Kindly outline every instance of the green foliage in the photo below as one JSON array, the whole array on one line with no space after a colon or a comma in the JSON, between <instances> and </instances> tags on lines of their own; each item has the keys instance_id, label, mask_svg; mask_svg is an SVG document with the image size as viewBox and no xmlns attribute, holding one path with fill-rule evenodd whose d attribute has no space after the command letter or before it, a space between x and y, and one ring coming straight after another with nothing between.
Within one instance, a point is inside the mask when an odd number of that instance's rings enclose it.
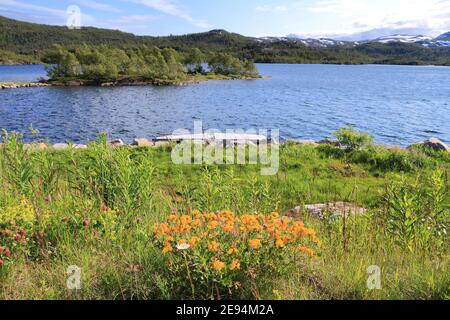
<instances>
[{"instance_id":1,"label":"green foliage","mask_svg":"<svg viewBox=\"0 0 450 320\"><path fill-rule=\"evenodd\" d=\"M27 55L19 54L9 51L0 49L0 65L4 65L23 64L36 64L40 63L40 62L39 58L32 55Z\"/></svg>"},{"instance_id":2,"label":"green foliage","mask_svg":"<svg viewBox=\"0 0 450 320\"><path fill-rule=\"evenodd\" d=\"M255 77L258 76L258 72L253 62L245 60L246 61L242 61L236 58L229 54L223 53L218 53L214 54L211 54L208 60L209 69L213 72L219 74L230 76L251 76Z\"/></svg>"},{"instance_id":3,"label":"green foliage","mask_svg":"<svg viewBox=\"0 0 450 320\"><path fill-rule=\"evenodd\" d=\"M34 175L33 164L30 155L30 151L25 148L22 142L22 137L19 133L8 134L5 130L2 133L2 140L6 143L3 149L3 156L1 159L0 165L7 181L16 188L16 190L25 195L30 195L32 190L31 185L31 181Z\"/></svg>"},{"instance_id":4,"label":"green foliage","mask_svg":"<svg viewBox=\"0 0 450 320\"><path fill-rule=\"evenodd\" d=\"M206 60L206 58L204 54L197 48L192 48L194 49L190 49L185 53L183 61L184 65L186 65L187 68L190 73L204 73L203 64Z\"/></svg>"},{"instance_id":5,"label":"green foliage","mask_svg":"<svg viewBox=\"0 0 450 320\"><path fill-rule=\"evenodd\" d=\"M77 77L81 75L83 71L79 61L75 54L66 50L60 46L55 45L51 53L52 60L57 66L47 68L49 77L56 79L61 78L66 78Z\"/></svg>"},{"instance_id":6,"label":"green foliage","mask_svg":"<svg viewBox=\"0 0 450 320\"><path fill-rule=\"evenodd\" d=\"M370 146L373 144L373 137L368 134L370 133L364 132L357 132L352 126L348 126L340 129L333 133L336 137L341 146L342 147L349 151L361 150Z\"/></svg>"},{"instance_id":7,"label":"green foliage","mask_svg":"<svg viewBox=\"0 0 450 320\"><path fill-rule=\"evenodd\" d=\"M395 240L398 244L412 251L417 250L421 245L423 250L431 250L436 249L431 245L445 245L448 239L447 235L450 225L450 212L449 208L445 203L445 199L447 192L446 188L447 182L443 171L435 170L427 181L420 177L413 183L408 182L406 178L394 178L392 182L388 184L385 196L388 214L387 219L387 231Z\"/></svg>"},{"instance_id":8,"label":"green foliage","mask_svg":"<svg viewBox=\"0 0 450 320\"><path fill-rule=\"evenodd\" d=\"M204 73L202 65L203 54L198 49L194 49L192 55L188 60L174 49L168 48L161 49L154 47L143 46L131 47L124 49L113 48L105 45L97 46L84 45L73 49L64 48L55 44L45 57L45 61L51 64L47 71L52 81L67 80L82 80L91 81L95 83L112 82L135 77L139 80L172 83L186 80L188 73ZM249 61L242 61L229 55L225 54L216 56L210 64L210 69L217 74L235 77L259 77L258 71L253 63ZM184 67L183 62L188 68Z\"/></svg>"}]
</instances>

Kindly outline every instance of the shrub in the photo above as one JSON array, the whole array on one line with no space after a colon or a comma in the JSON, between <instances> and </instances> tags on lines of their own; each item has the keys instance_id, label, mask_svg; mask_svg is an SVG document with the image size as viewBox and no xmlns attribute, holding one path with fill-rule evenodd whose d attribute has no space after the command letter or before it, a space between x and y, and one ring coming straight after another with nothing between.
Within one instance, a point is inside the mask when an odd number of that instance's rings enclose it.
<instances>
[{"instance_id":1,"label":"shrub","mask_svg":"<svg viewBox=\"0 0 450 320\"><path fill-rule=\"evenodd\" d=\"M422 168L425 164L425 157L421 154L415 154L405 150L397 149L388 150L388 149L382 147L372 146L366 149L353 152L350 157L350 160L355 163L369 164L374 170L393 171L397 171L410 172L417 168Z\"/></svg>"},{"instance_id":2,"label":"shrub","mask_svg":"<svg viewBox=\"0 0 450 320\"><path fill-rule=\"evenodd\" d=\"M342 147L349 151L360 150L365 148L373 144L373 137L369 133L365 132L359 132L355 130L352 126L348 126L340 129L333 133L336 137Z\"/></svg>"},{"instance_id":3,"label":"shrub","mask_svg":"<svg viewBox=\"0 0 450 320\"><path fill-rule=\"evenodd\" d=\"M290 267L306 256L311 258L315 254L312 247L321 245L313 229L307 229L302 222L280 217L277 212L269 215L259 215L251 214L238 217L231 211L222 211L214 213L202 213L196 211L188 215L180 215L172 214L166 222L154 226L154 244L161 249L167 258L169 277L174 290L180 290L176 296L208 299L215 298L219 299L224 296L231 298L252 296L259 299L259 288L264 285L264 281L286 273ZM251 288L251 292L242 292L243 288L247 289Z\"/></svg>"}]
</instances>

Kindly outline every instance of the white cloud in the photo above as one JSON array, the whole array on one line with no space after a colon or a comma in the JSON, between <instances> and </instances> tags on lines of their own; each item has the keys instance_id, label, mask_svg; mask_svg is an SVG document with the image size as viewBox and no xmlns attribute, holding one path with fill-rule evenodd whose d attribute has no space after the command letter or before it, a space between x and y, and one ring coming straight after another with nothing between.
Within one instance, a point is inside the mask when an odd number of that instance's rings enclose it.
<instances>
[{"instance_id":1,"label":"white cloud","mask_svg":"<svg viewBox=\"0 0 450 320\"><path fill-rule=\"evenodd\" d=\"M24 3L14 0L0 0L0 4L15 8L28 10L31 11L35 11L48 13L59 17L66 17L67 15L65 10L63 10L55 9L43 6Z\"/></svg>"},{"instance_id":2,"label":"white cloud","mask_svg":"<svg viewBox=\"0 0 450 320\"><path fill-rule=\"evenodd\" d=\"M122 11L108 4L103 3L92 0L75 0L76 3L82 6L87 7L93 9L106 11L118 13Z\"/></svg>"},{"instance_id":3,"label":"white cloud","mask_svg":"<svg viewBox=\"0 0 450 320\"><path fill-rule=\"evenodd\" d=\"M322 31L321 34L332 35L349 35L357 33L362 33L375 34L377 30L385 34L386 32L397 33L409 33L407 32L421 33L434 36L450 30L450 0L406 0L375 2L363 0L322 0L309 7L310 12L318 14L332 14L349 22L341 24L339 30Z\"/></svg>"},{"instance_id":4,"label":"white cloud","mask_svg":"<svg viewBox=\"0 0 450 320\"><path fill-rule=\"evenodd\" d=\"M261 12L271 12L275 11L280 12L286 12L290 9L286 6L282 5L276 6L266 5L256 6L256 11Z\"/></svg>"},{"instance_id":5,"label":"white cloud","mask_svg":"<svg viewBox=\"0 0 450 320\"><path fill-rule=\"evenodd\" d=\"M150 31L152 27L152 23L160 18L156 16L152 15L126 15L113 19L109 19L101 22L99 26L105 28L119 30L126 32L137 33L145 33Z\"/></svg>"},{"instance_id":6,"label":"white cloud","mask_svg":"<svg viewBox=\"0 0 450 320\"><path fill-rule=\"evenodd\" d=\"M164 13L170 15L183 19L191 24L191 25L202 28L209 28L212 26L205 20L199 20L194 18L186 11L182 9L176 4L170 0L125 0L135 3L140 4L159 11Z\"/></svg>"},{"instance_id":7,"label":"white cloud","mask_svg":"<svg viewBox=\"0 0 450 320\"><path fill-rule=\"evenodd\" d=\"M25 3L19 1L13 0L0 0L0 4L8 7L17 9L24 10L23 14L31 15L35 13L42 13L49 14L57 19L54 21L49 21L47 17L44 23L65 24L66 20L68 16L66 10L55 9L44 6ZM94 23L95 19L91 16L87 14L82 13L82 17L81 17L83 25L90 25Z\"/></svg>"},{"instance_id":8,"label":"white cloud","mask_svg":"<svg viewBox=\"0 0 450 320\"><path fill-rule=\"evenodd\" d=\"M122 23L145 22L153 21L158 19L159 18L153 15L129 15L127 16L122 16L115 20L116 21Z\"/></svg>"},{"instance_id":9,"label":"white cloud","mask_svg":"<svg viewBox=\"0 0 450 320\"><path fill-rule=\"evenodd\" d=\"M309 8L311 12L320 13L330 12L335 13L339 11L346 11L350 10L354 11L364 9L364 1L356 0L321 0L316 3L311 7ZM365 4L367 8L367 1L365 1Z\"/></svg>"}]
</instances>

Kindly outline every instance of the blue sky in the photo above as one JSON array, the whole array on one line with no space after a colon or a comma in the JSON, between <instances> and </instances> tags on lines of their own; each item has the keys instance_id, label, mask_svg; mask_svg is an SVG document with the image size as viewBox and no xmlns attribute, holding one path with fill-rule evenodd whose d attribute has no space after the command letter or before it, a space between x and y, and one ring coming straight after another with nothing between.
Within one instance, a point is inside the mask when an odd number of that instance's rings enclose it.
<instances>
[{"instance_id":1,"label":"blue sky","mask_svg":"<svg viewBox=\"0 0 450 320\"><path fill-rule=\"evenodd\" d=\"M201 32L213 29L224 29L250 36L284 36L290 34L315 37L324 36L345 39L354 39L369 38L396 33L411 34L422 34L434 36L450 31L450 0L275 0L103 0L0 0L0 15L27 21L50 24L65 25L67 17L66 10L69 5L78 5L82 13L81 25L117 29L141 35L162 35Z\"/></svg>"}]
</instances>

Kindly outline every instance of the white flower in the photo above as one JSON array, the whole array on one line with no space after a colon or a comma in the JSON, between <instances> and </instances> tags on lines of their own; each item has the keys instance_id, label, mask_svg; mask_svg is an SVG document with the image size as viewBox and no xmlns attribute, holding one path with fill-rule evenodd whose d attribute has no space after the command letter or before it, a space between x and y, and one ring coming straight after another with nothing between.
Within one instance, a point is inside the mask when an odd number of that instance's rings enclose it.
<instances>
[{"instance_id":1,"label":"white flower","mask_svg":"<svg viewBox=\"0 0 450 320\"><path fill-rule=\"evenodd\" d=\"M188 244L179 244L178 246L177 244L177 249L180 250L186 250L190 248L190 245Z\"/></svg>"}]
</instances>

